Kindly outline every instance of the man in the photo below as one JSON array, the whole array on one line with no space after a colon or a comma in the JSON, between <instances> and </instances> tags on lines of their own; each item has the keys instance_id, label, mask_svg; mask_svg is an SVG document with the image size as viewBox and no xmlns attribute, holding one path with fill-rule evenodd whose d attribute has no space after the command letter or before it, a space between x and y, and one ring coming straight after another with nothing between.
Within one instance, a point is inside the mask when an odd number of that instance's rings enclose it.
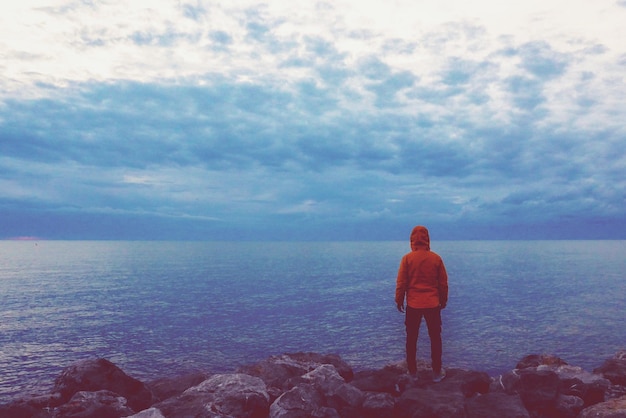
<instances>
[{"instance_id":1,"label":"man","mask_svg":"<svg viewBox=\"0 0 626 418\"><path fill-rule=\"evenodd\" d=\"M412 252L403 256L399 269L396 284L395 301L399 312L406 313L405 323L406 329L406 357L408 370L411 376L416 376L417 369L416 360L418 335L422 317L425 318L431 343L431 355L433 375L433 381L440 382L445 376L445 371L442 367L441 310L445 308L448 300L448 279L444 264L440 256L430 250L430 242L428 230L423 226L416 226L412 231L410 238Z\"/></svg>"}]
</instances>

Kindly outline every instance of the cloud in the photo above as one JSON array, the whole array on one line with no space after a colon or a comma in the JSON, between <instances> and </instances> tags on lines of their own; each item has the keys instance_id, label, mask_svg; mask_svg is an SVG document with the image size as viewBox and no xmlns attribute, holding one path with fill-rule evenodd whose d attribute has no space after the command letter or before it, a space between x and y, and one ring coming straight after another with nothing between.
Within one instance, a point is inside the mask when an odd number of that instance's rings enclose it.
<instances>
[{"instance_id":1,"label":"cloud","mask_svg":"<svg viewBox=\"0 0 626 418\"><path fill-rule=\"evenodd\" d=\"M543 6L533 16L528 5L518 5L519 20L528 23L523 32L476 12L457 17L463 5L447 19L439 5L429 12L411 3L414 13L376 3L356 10L352 1L329 4L252 3L154 2L149 6L58 1L36 10L12 4L18 20L32 27L27 35L4 17L1 35L13 41L0 45L8 61L0 65L5 76L0 83L1 212L5 219L0 236L112 236L122 229L92 226L99 220L107 225L139 225L133 236L184 237L205 234L244 236L247 228L255 228L263 237L295 237L305 228L310 237L354 237L371 228L374 236L392 238L420 219L448 232L461 229L491 231L490 222L512 232L522 230L510 225L551 225L565 229L562 219L601 220L623 235L624 199L624 120L626 105L622 77L626 47L590 23L572 30L569 22L581 23L577 14L567 22ZM586 4L575 11L596 16L602 12ZM42 230L19 231L18 225L38 225ZM606 18L603 25L617 25Z\"/></svg>"}]
</instances>

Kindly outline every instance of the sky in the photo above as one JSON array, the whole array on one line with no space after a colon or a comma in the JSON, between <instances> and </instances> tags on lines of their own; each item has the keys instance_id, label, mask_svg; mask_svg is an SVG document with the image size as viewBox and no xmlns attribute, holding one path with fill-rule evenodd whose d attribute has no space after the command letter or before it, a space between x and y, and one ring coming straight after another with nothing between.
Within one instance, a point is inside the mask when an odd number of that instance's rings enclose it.
<instances>
[{"instance_id":1,"label":"sky","mask_svg":"<svg viewBox=\"0 0 626 418\"><path fill-rule=\"evenodd\" d=\"M311 0L231 1L201 0L25 0L0 4L0 239L18 238L57 239L288 240L407 240L413 225L427 225L434 239L626 239L626 0L528 0L523 2L495 0Z\"/></svg>"}]
</instances>

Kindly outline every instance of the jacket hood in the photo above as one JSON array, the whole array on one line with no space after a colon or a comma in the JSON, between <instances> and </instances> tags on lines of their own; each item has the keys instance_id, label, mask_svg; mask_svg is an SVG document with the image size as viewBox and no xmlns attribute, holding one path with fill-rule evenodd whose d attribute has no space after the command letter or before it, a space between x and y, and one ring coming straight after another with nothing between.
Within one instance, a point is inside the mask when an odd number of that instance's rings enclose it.
<instances>
[{"instance_id":1,"label":"jacket hood","mask_svg":"<svg viewBox=\"0 0 626 418\"><path fill-rule=\"evenodd\" d=\"M429 233L427 228L423 226L417 226L412 230L410 238L411 248L414 251L418 249L423 249L430 250L430 244Z\"/></svg>"}]
</instances>

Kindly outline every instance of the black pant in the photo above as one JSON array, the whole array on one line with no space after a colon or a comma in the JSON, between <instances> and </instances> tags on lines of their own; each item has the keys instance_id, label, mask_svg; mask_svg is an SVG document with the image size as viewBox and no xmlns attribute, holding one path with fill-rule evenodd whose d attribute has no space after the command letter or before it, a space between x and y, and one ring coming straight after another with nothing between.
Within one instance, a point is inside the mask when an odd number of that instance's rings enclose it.
<instances>
[{"instance_id":1,"label":"black pant","mask_svg":"<svg viewBox=\"0 0 626 418\"><path fill-rule=\"evenodd\" d=\"M407 366L410 373L415 373L417 369L416 360L418 335L422 317L425 318L431 343L431 352L432 368L435 373L440 373L442 365L442 348L441 329L442 331L441 310L439 307L433 308L415 309L407 306L405 323L406 329L406 352Z\"/></svg>"}]
</instances>

